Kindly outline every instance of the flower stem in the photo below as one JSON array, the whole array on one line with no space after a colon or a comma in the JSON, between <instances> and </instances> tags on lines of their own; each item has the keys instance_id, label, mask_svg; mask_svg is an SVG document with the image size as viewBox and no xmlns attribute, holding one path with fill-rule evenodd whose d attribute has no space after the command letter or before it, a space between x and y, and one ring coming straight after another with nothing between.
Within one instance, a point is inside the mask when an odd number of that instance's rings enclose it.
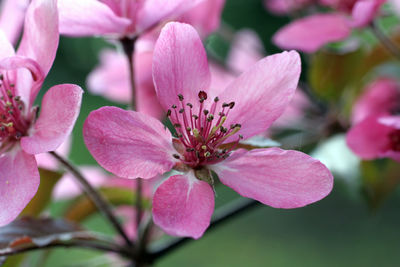
<instances>
[{"instance_id":1,"label":"flower stem","mask_svg":"<svg viewBox=\"0 0 400 267\"><path fill-rule=\"evenodd\" d=\"M52 156L58 160L64 167L74 175L81 185L83 189L99 210L108 219L111 224L122 237L125 241L128 246L132 247L133 245L129 238L123 229L121 225L118 220L113 213L109 204L89 183L87 180L76 167L75 167L66 159L59 155L55 151L49 152Z\"/></svg>"},{"instance_id":2,"label":"flower stem","mask_svg":"<svg viewBox=\"0 0 400 267\"><path fill-rule=\"evenodd\" d=\"M372 31L375 36L388 51L395 57L399 60L400 60L400 51L399 47L391 41L391 39L386 36L380 29L375 20L371 25L370 27Z\"/></svg>"},{"instance_id":3,"label":"flower stem","mask_svg":"<svg viewBox=\"0 0 400 267\"><path fill-rule=\"evenodd\" d=\"M213 219L207 231L207 233L228 220L235 217L243 212L248 211L252 208L258 206L260 203L256 200L244 198L241 198L230 203L225 205L217 210ZM154 261L164 256L177 249L188 242L192 241L195 239L184 237L186 238L177 238L161 244L149 254L149 258Z\"/></svg>"},{"instance_id":4,"label":"flower stem","mask_svg":"<svg viewBox=\"0 0 400 267\"><path fill-rule=\"evenodd\" d=\"M121 39L120 40L120 44L121 42L126 57L128 61L129 69L129 75L131 91L131 109L135 111L137 107L136 94L135 72L134 63L134 57L135 43L138 38L132 38L126 37ZM142 217L143 212L142 195L142 181L139 177L136 181L136 213L137 211L136 226L138 230L140 228L140 224Z\"/></svg>"}]
</instances>

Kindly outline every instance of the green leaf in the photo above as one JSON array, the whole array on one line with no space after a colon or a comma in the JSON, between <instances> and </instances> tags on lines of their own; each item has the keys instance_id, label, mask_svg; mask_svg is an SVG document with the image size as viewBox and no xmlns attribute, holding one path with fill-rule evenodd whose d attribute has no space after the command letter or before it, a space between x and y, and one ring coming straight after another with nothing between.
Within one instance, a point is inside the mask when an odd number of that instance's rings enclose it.
<instances>
[{"instance_id":1,"label":"green leaf","mask_svg":"<svg viewBox=\"0 0 400 267\"><path fill-rule=\"evenodd\" d=\"M347 53L336 53L331 51L323 50L316 53L312 58L308 78L312 89L317 96L324 100L335 103L341 98L343 93L346 89L355 85L360 79L359 69L366 51L360 49Z\"/></svg>"},{"instance_id":2,"label":"green leaf","mask_svg":"<svg viewBox=\"0 0 400 267\"><path fill-rule=\"evenodd\" d=\"M397 186L400 182L400 164L390 159L378 159L380 160L368 161L363 161L361 164L362 184L363 192L366 198L371 209L375 210L380 207L384 200L395 190Z\"/></svg>"},{"instance_id":3,"label":"green leaf","mask_svg":"<svg viewBox=\"0 0 400 267\"><path fill-rule=\"evenodd\" d=\"M86 196L79 196L71 203L64 214L65 218L71 221L78 222L82 221L91 215L97 212L97 208L90 199ZM135 205L136 195L133 190L133 189L117 187L102 187L98 189L98 190L107 201L114 206L122 206L127 205L131 206ZM144 208L150 208L151 204L149 199L143 198L143 204Z\"/></svg>"},{"instance_id":4,"label":"green leaf","mask_svg":"<svg viewBox=\"0 0 400 267\"><path fill-rule=\"evenodd\" d=\"M61 177L62 177L63 173L53 171L45 169L39 168L40 178L40 184L37 192L35 196L26 207L20 215L27 216L38 216L47 206L51 200L52 192L55 185Z\"/></svg>"}]
</instances>

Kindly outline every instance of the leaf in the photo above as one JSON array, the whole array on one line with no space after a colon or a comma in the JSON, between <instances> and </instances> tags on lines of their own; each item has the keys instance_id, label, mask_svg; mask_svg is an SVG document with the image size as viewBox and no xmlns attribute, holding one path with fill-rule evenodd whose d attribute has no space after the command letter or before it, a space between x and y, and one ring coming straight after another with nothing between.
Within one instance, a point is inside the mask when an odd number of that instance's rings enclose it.
<instances>
[{"instance_id":1,"label":"leaf","mask_svg":"<svg viewBox=\"0 0 400 267\"><path fill-rule=\"evenodd\" d=\"M316 53L312 58L308 78L312 89L317 96L327 101L335 103L337 101L341 98L344 91L348 88L359 82L361 76L359 71L360 67L363 62L363 58L365 54L365 50L360 49L346 53L336 53L331 51L323 50Z\"/></svg>"},{"instance_id":2,"label":"leaf","mask_svg":"<svg viewBox=\"0 0 400 267\"><path fill-rule=\"evenodd\" d=\"M71 221L78 222L82 221L91 215L97 212L97 209L91 200L86 196L80 196L75 199L65 212L64 217L65 218ZM134 206L136 198L135 194L132 189L117 187L102 187L98 189L98 190L107 201L114 206L120 206L127 205ZM150 199L142 199L144 208L150 208Z\"/></svg>"},{"instance_id":3,"label":"leaf","mask_svg":"<svg viewBox=\"0 0 400 267\"><path fill-rule=\"evenodd\" d=\"M40 177L40 184L37 192L35 196L25 208L20 215L25 216L38 216L47 206L51 200L52 192L54 187L61 177L62 177L63 173L40 168L39 167Z\"/></svg>"},{"instance_id":4,"label":"leaf","mask_svg":"<svg viewBox=\"0 0 400 267\"><path fill-rule=\"evenodd\" d=\"M364 161L361 163L362 183L363 192L366 198L371 209L376 210L391 193L395 190L397 186L400 182L400 164L390 159L378 159L380 160L368 161Z\"/></svg>"},{"instance_id":5,"label":"leaf","mask_svg":"<svg viewBox=\"0 0 400 267\"><path fill-rule=\"evenodd\" d=\"M15 252L22 248L33 248L42 247L58 241L67 241L79 239L83 240L93 239L93 236L89 232L84 231L75 224L59 219L52 219L48 218L44 219L43 218L39 219L28 217L24 217L13 222L5 226L0 228L0 264L5 257L2 256Z\"/></svg>"}]
</instances>

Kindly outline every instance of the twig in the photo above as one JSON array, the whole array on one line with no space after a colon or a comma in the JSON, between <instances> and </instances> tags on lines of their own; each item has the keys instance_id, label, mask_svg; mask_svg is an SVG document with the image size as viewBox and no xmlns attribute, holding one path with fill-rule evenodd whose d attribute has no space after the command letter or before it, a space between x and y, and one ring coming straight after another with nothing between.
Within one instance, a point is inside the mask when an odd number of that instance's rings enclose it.
<instances>
[{"instance_id":1,"label":"twig","mask_svg":"<svg viewBox=\"0 0 400 267\"><path fill-rule=\"evenodd\" d=\"M133 245L129 238L123 229L117 218L114 215L109 204L89 183L85 177L81 174L79 170L72 165L68 160L59 155L55 151L49 152L52 156L56 158L62 165L74 175L81 185L83 189L99 210L109 221L117 231L123 238L128 246L132 247Z\"/></svg>"},{"instance_id":2,"label":"twig","mask_svg":"<svg viewBox=\"0 0 400 267\"><path fill-rule=\"evenodd\" d=\"M207 231L207 233L214 229L219 225L240 214L246 211L248 211L252 208L258 206L259 202L255 200L251 199L241 198L237 200L225 205L217 210L213 219ZM149 254L149 259L152 259L154 261L160 258L177 249L188 242L192 241L195 239L184 237L186 238L177 238L165 243L160 245Z\"/></svg>"},{"instance_id":3,"label":"twig","mask_svg":"<svg viewBox=\"0 0 400 267\"><path fill-rule=\"evenodd\" d=\"M388 51L395 57L399 60L400 60L400 51L399 47L390 40L380 29L375 20L373 23L371 23L370 27L372 31L375 36Z\"/></svg>"}]
</instances>

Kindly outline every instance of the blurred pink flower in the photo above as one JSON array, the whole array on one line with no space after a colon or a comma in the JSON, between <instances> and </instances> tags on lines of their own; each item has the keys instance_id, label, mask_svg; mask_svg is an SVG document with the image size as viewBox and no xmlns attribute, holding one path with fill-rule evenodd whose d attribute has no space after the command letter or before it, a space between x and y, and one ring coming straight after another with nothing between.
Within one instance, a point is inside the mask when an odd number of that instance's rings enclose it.
<instances>
[{"instance_id":1,"label":"blurred pink flower","mask_svg":"<svg viewBox=\"0 0 400 267\"><path fill-rule=\"evenodd\" d=\"M0 102L0 174L0 226L7 224L15 218L29 202L36 192L40 181L37 164L34 155L54 150L69 136L79 112L82 93L82 89L75 85L67 84L57 85L49 89L43 98L40 115L36 121L37 108L32 107L33 103L52 64L55 56L58 44L58 18L55 0L33 0L28 8L26 16L24 33L19 48L15 54L13 47L4 35L0 35L0 94L2 98Z\"/></svg>"},{"instance_id":2,"label":"blurred pink flower","mask_svg":"<svg viewBox=\"0 0 400 267\"><path fill-rule=\"evenodd\" d=\"M148 179L174 169L179 170L181 174L171 176L157 188L153 201L153 210L154 222L169 234L199 238L208 227L214 207L214 193L210 184L210 171L217 173L221 182L232 188L245 197L250 197L270 206L280 208L296 208L318 201L324 197L332 190L333 178L328 169L318 161L298 151L286 151L276 148L247 151L242 149L233 151L239 141L263 132L282 114L295 91L300 73L300 56L295 52L285 52L262 59L227 86L225 90L209 87L211 78L206 55L201 40L196 32L190 25L178 23L168 23L162 31L155 48L153 60L153 75L158 98L173 124L178 138L173 138L162 123L151 117L138 112L128 111L113 107L104 107L91 113L84 124L84 140L90 152L101 166L119 177Z\"/></svg>"},{"instance_id":3,"label":"blurred pink flower","mask_svg":"<svg viewBox=\"0 0 400 267\"><path fill-rule=\"evenodd\" d=\"M347 134L347 144L357 155L364 159L371 159L387 157L400 161L400 116L398 116L400 109L400 86L395 80L388 78L380 78L367 87L366 91L355 104L352 119L354 124Z\"/></svg>"},{"instance_id":4,"label":"blurred pink flower","mask_svg":"<svg viewBox=\"0 0 400 267\"><path fill-rule=\"evenodd\" d=\"M358 28L367 26L374 18L377 15L380 8L386 0L360 0L356 1L330 0L324 2L337 9L337 11L330 13L323 13L311 15L294 21L280 29L273 37L273 42L283 49L294 49L310 53L315 52L323 46L329 43L343 40L347 38L351 33L352 28Z\"/></svg>"},{"instance_id":5,"label":"blurred pink flower","mask_svg":"<svg viewBox=\"0 0 400 267\"><path fill-rule=\"evenodd\" d=\"M72 36L82 36L105 35L112 36L117 38L128 37L136 37L150 30L155 27L161 22L179 15L205 0L154 0L132 1L106 0L58 0L58 5L60 16L60 33Z\"/></svg>"},{"instance_id":6,"label":"blurred pink flower","mask_svg":"<svg viewBox=\"0 0 400 267\"><path fill-rule=\"evenodd\" d=\"M307 6L311 4L314 4L315 0L264 0L264 4L267 9L271 12L279 15L288 14L292 12Z\"/></svg>"},{"instance_id":7,"label":"blurred pink flower","mask_svg":"<svg viewBox=\"0 0 400 267\"><path fill-rule=\"evenodd\" d=\"M0 29L4 31L8 39L11 43L15 44L18 40L22 31L25 15L26 10L29 4L29 0L3 0L1 2L0 25Z\"/></svg>"}]
</instances>

